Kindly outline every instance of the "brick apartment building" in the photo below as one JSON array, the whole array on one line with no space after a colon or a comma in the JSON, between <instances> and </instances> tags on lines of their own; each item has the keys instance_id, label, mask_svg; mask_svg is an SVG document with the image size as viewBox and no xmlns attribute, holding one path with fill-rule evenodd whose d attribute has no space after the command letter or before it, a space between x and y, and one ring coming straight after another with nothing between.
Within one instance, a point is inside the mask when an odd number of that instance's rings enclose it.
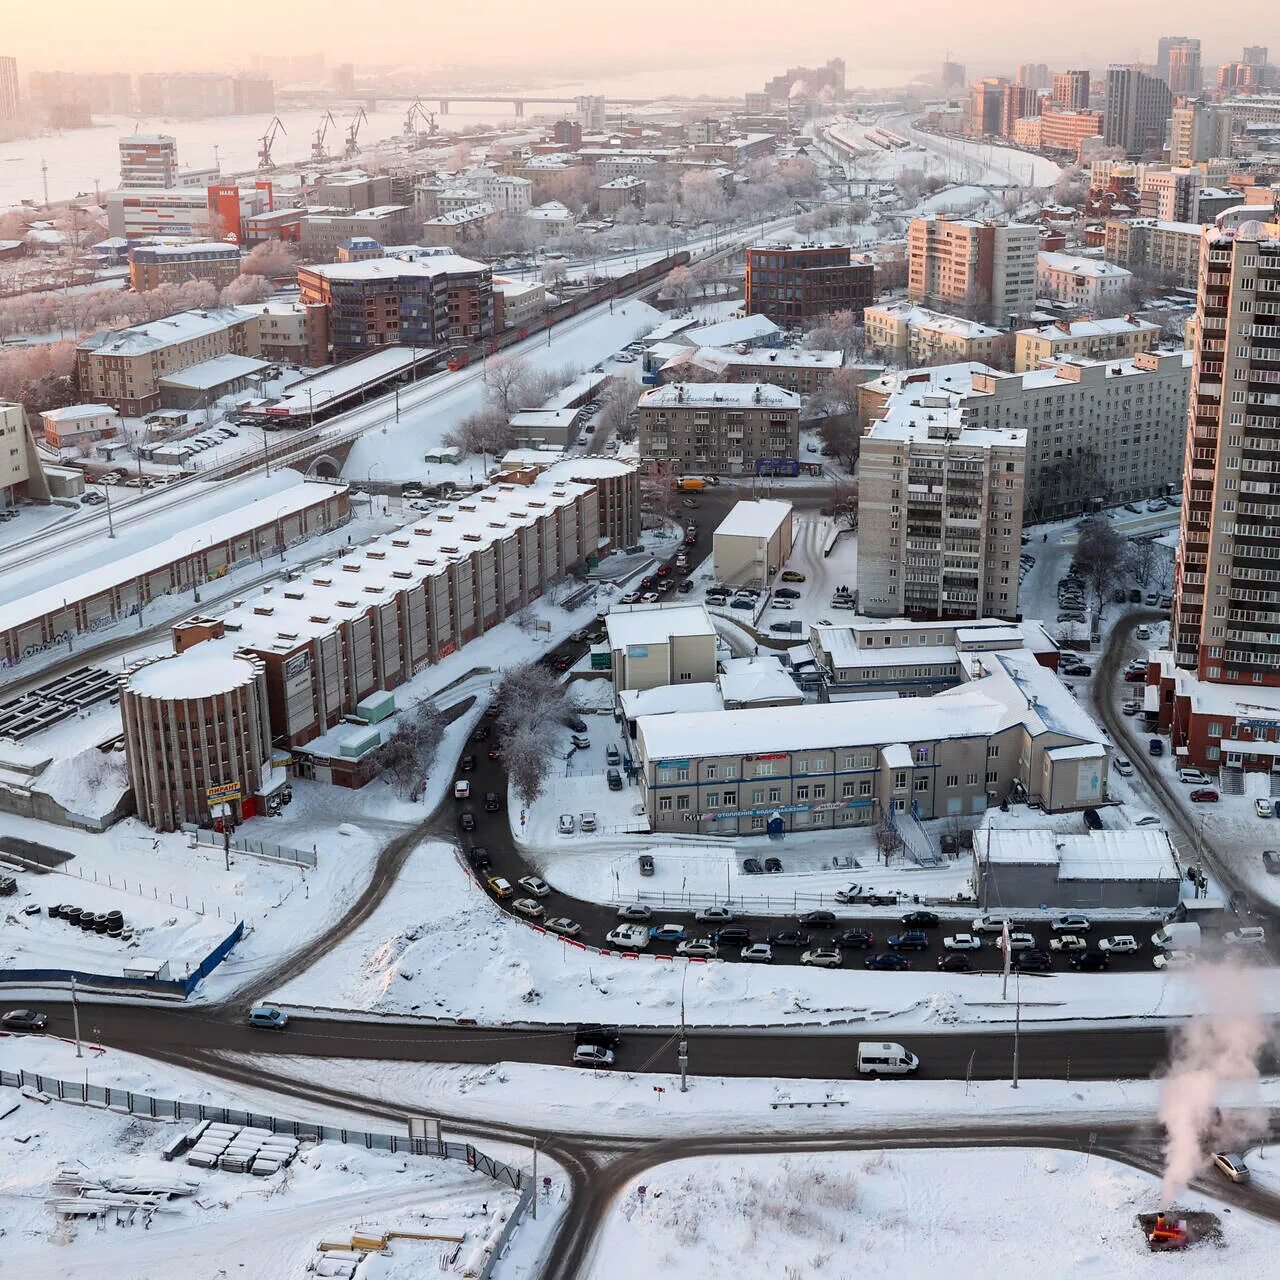
<instances>
[{"instance_id":1,"label":"brick apartment building","mask_svg":"<svg viewBox=\"0 0 1280 1280\"><path fill-rule=\"evenodd\" d=\"M138 292L153 290L163 284L178 284L193 279L209 281L220 289L229 285L240 273L241 253L238 244L211 241L193 244L137 246L129 253L131 285Z\"/></svg>"},{"instance_id":2,"label":"brick apartment building","mask_svg":"<svg viewBox=\"0 0 1280 1280\"><path fill-rule=\"evenodd\" d=\"M837 311L850 310L860 319L864 308L874 301L874 267L868 262L855 262L848 246L758 246L746 250L746 312L762 314L781 326L798 327Z\"/></svg>"}]
</instances>

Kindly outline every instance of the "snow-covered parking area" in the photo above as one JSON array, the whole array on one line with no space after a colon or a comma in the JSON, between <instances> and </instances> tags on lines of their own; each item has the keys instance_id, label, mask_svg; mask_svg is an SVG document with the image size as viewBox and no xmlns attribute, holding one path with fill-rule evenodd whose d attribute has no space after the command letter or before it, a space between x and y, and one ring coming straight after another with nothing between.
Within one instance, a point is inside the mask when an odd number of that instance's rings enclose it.
<instances>
[{"instance_id":1,"label":"snow-covered parking area","mask_svg":"<svg viewBox=\"0 0 1280 1280\"><path fill-rule=\"evenodd\" d=\"M647 1170L620 1193L585 1275L591 1280L645 1280L660 1274L747 1274L767 1280L823 1276L831 1280L888 1274L899 1280L988 1280L995 1275L1021 1280L1048 1275L1093 1280L1193 1274L1198 1277L1267 1274L1280 1235L1274 1225L1192 1193L1179 1197L1179 1206L1221 1214L1221 1243L1203 1242L1178 1260L1150 1252L1135 1217L1162 1208L1159 1179L1102 1157L1040 1148L1012 1148L996 1150L896 1150L686 1159Z\"/></svg>"}]
</instances>

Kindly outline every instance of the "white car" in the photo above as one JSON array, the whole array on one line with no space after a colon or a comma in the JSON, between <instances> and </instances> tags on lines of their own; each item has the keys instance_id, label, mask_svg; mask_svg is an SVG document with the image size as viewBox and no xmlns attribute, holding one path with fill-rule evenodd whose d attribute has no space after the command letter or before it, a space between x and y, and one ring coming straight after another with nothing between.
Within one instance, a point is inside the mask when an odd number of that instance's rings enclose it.
<instances>
[{"instance_id":1,"label":"white car","mask_svg":"<svg viewBox=\"0 0 1280 1280\"><path fill-rule=\"evenodd\" d=\"M1121 711L1124 716L1135 716L1142 712L1144 708L1143 702L1131 699L1123 702L1121 706Z\"/></svg>"},{"instance_id":2,"label":"white car","mask_svg":"<svg viewBox=\"0 0 1280 1280\"><path fill-rule=\"evenodd\" d=\"M726 907L718 906L714 906L701 909L695 915L696 922L713 923L728 923L735 919L734 913Z\"/></svg>"},{"instance_id":3,"label":"white car","mask_svg":"<svg viewBox=\"0 0 1280 1280\"><path fill-rule=\"evenodd\" d=\"M581 932L581 924L566 917L554 917L546 921L544 926L546 930L564 937L574 937Z\"/></svg>"},{"instance_id":4,"label":"white car","mask_svg":"<svg viewBox=\"0 0 1280 1280\"><path fill-rule=\"evenodd\" d=\"M718 954L718 946L709 938L697 938L682 941L677 944L676 951L677 955L707 958L715 958Z\"/></svg>"},{"instance_id":5,"label":"white car","mask_svg":"<svg viewBox=\"0 0 1280 1280\"><path fill-rule=\"evenodd\" d=\"M1117 757L1113 762L1113 766L1117 774L1122 777L1129 777L1133 775L1134 771L1134 767L1130 760L1124 757Z\"/></svg>"},{"instance_id":6,"label":"white car","mask_svg":"<svg viewBox=\"0 0 1280 1280\"><path fill-rule=\"evenodd\" d=\"M1012 918L1006 915L997 913L991 913L976 918L972 923L972 931L977 934L988 933L994 933L999 934L1007 926L1012 929L1014 925Z\"/></svg>"},{"instance_id":7,"label":"white car","mask_svg":"<svg viewBox=\"0 0 1280 1280\"><path fill-rule=\"evenodd\" d=\"M1062 953L1081 952L1087 950L1088 946L1086 939L1081 936L1073 934L1066 934L1050 938L1049 950Z\"/></svg>"},{"instance_id":8,"label":"white car","mask_svg":"<svg viewBox=\"0 0 1280 1280\"><path fill-rule=\"evenodd\" d=\"M842 952L835 948L816 948L804 952L801 956L801 964L809 966L831 968L839 968L842 963Z\"/></svg>"},{"instance_id":9,"label":"white car","mask_svg":"<svg viewBox=\"0 0 1280 1280\"><path fill-rule=\"evenodd\" d=\"M544 908L536 899L528 898L516 898L511 905L513 910L531 919L540 919L544 914Z\"/></svg>"},{"instance_id":10,"label":"white car","mask_svg":"<svg viewBox=\"0 0 1280 1280\"><path fill-rule=\"evenodd\" d=\"M855 902L862 892L862 886L858 885L850 885L848 888L836 891L834 895L834 899L837 903L844 904L850 904Z\"/></svg>"},{"instance_id":11,"label":"white car","mask_svg":"<svg viewBox=\"0 0 1280 1280\"><path fill-rule=\"evenodd\" d=\"M628 950L641 950L647 948L650 941L648 929L644 925L634 924L623 924L606 933L606 940L610 946L619 947Z\"/></svg>"},{"instance_id":12,"label":"white car","mask_svg":"<svg viewBox=\"0 0 1280 1280\"><path fill-rule=\"evenodd\" d=\"M634 591L630 591L620 596L620 603L625 604L633 604L639 602L641 597L641 593Z\"/></svg>"},{"instance_id":13,"label":"white car","mask_svg":"<svg viewBox=\"0 0 1280 1280\"><path fill-rule=\"evenodd\" d=\"M1161 819L1155 815L1149 814L1144 814L1133 820L1134 827L1144 827L1159 826L1161 823Z\"/></svg>"},{"instance_id":14,"label":"white car","mask_svg":"<svg viewBox=\"0 0 1280 1280\"><path fill-rule=\"evenodd\" d=\"M1223 943L1228 946L1260 946L1265 945L1265 931L1262 927L1254 926L1246 926L1228 932L1223 935Z\"/></svg>"},{"instance_id":15,"label":"white car","mask_svg":"<svg viewBox=\"0 0 1280 1280\"><path fill-rule=\"evenodd\" d=\"M558 828L559 834L564 835L574 834L576 827L576 820L572 814L563 814L559 816Z\"/></svg>"},{"instance_id":16,"label":"white car","mask_svg":"<svg viewBox=\"0 0 1280 1280\"><path fill-rule=\"evenodd\" d=\"M1009 951L1014 952L1035 949L1037 945L1033 935L1026 932L1011 932L1009 936ZM998 942L997 946L1003 946L1002 942Z\"/></svg>"},{"instance_id":17,"label":"white car","mask_svg":"<svg viewBox=\"0 0 1280 1280\"><path fill-rule=\"evenodd\" d=\"M453 788L453 798L457 800L469 799L471 795L471 786L469 780L463 780L455 781Z\"/></svg>"},{"instance_id":18,"label":"white car","mask_svg":"<svg viewBox=\"0 0 1280 1280\"><path fill-rule=\"evenodd\" d=\"M1174 949L1160 952L1153 957L1153 965L1158 969L1185 969L1190 967L1195 963L1196 957L1192 951Z\"/></svg>"},{"instance_id":19,"label":"white car","mask_svg":"<svg viewBox=\"0 0 1280 1280\"><path fill-rule=\"evenodd\" d=\"M743 961L767 963L771 962L773 958L772 946L767 943L752 943L740 949L740 956Z\"/></svg>"},{"instance_id":20,"label":"white car","mask_svg":"<svg viewBox=\"0 0 1280 1280\"><path fill-rule=\"evenodd\" d=\"M1254 804L1256 815L1260 818L1269 819L1274 816L1274 809L1273 802L1267 798L1260 797L1255 799Z\"/></svg>"},{"instance_id":21,"label":"white car","mask_svg":"<svg viewBox=\"0 0 1280 1280\"><path fill-rule=\"evenodd\" d=\"M1051 929L1057 932L1080 934L1088 932L1091 928L1091 923L1087 916L1080 914L1064 914L1054 918L1051 922Z\"/></svg>"},{"instance_id":22,"label":"white car","mask_svg":"<svg viewBox=\"0 0 1280 1280\"><path fill-rule=\"evenodd\" d=\"M603 1046L585 1044L574 1047L573 1064L578 1066L609 1067L614 1065L615 1058L612 1050Z\"/></svg>"},{"instance_id":23,"label":"white car","mask_svg":"<svg viewBox=\"0 0 1280 1280\"><path fill-rule=\"evenodd\" d=\"M1132 954L1138 952L1140 948L1134 936L1130 935L1116 935L1099 940L1098 949L1105 952L1117 954Z\"/></svg>"},{"instance_id":24,"label":"white car","mask_svg":"<svg viewBox=\"0 0 1280 1280\"><path fill-rule=\"evenodd\" d=\"M970 933L959 933L944 938L943 943L944 949L956 951L968 951L981 949L983 944L980 938Z\"/></svg>"},{"instance_id":25,"label":"white car","mask_svg":"<svg viewBox=\"0 0 1280 1280\"><path fill-rule=\"evenodd\" d=\"M1198 786L1207 786L1211 784L1211 779L1199 769L1193 768L1180 768L1178 772L1178 781L1184 784Z\"/></svg>"},{"instance_id":26,"label":"white car","mask_svg":"<svg viewBox=\"0 0 1280 1280\"><path fill-rule=\"evenodd\" d=\"M517 883L528 892L538 898L548 897L551 891L549 886L540 877L529 875L520 878Z\"/></svg>"}]
</instances>

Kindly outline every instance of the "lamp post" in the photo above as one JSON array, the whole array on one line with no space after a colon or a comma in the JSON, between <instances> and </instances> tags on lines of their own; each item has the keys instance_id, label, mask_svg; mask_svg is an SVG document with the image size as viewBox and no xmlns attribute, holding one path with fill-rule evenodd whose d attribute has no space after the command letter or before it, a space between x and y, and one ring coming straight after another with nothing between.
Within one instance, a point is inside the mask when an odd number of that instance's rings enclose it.
<instances>
[{"instance_id":1,"label":"lamp post","mask_svg":"<svg viewBox=\"0 0 1280 1280\"><path fill-rule=\"evenodd\" d=\"M286 546L284 527L281 518L290 509L286 503L276 513L275 521L277 528L277 541L280 552L280 561L284 561Z\"/></svg>"},{"instance_id":2,"label":"lamp post","mask_svg":"<svg viewBox=\"0 0 1280 1280\"><path fill-rule=\"evenodd\" d=\"M687 1093L688 1044L685 1011L685 985L688 973L688 961L686 961L682 975L680 1005L680 1020L681 1024L680 1037L678 1048L678 1062L680 1073L680 1092Z\"/></svg>"},{"instance_id":3,"label":"lamp post","mask_svg":"<svg viewBox=\"0 0 1280 1280\"><path fill-rule=\"evenodd\" d=\"M198 564L195 558L197 549L204 538L196 538L192 545L188 557L191 568L191 573L193 589L193 602L200 603L199 589Z\"/></svg>"}]
</instances>

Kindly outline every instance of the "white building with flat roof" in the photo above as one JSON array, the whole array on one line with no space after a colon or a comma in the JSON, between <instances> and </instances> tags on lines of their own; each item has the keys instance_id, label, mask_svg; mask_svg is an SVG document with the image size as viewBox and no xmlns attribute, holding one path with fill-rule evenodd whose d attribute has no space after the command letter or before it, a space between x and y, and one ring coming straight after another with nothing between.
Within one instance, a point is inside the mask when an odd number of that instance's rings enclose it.
<instances>
[{"instance_id":1,"label":"white building with flat roof","mask_svg":"<svg viewBox=\"0 0 1280 1280\"><path fill-rule=\"evenodd\" d=\"M1120 303L1133 280L1132 272L1104 260L1041 250L1038 256L1036 281L1037 296L1073 304L1085 310L1103 309Z\"/></svg>"},{"instance_id":2,"label":"white building with flat roof","mask_svg":"<svg viewBox=\"0 0 1280 1280\"><path fill-rule=\"evenodd\" d=\"M657 687L716 682L716 632L706 610L701 604L656 604L632 606L615 606L606 617L607 642L612 656L613 687L616 695L628 690L645 690Z\"/></svg>"},{"instance_id":3,"label":"white building with flat roof","mask_svg":"<svg viewBox=\"0 0 1280 1280\"><path fill-rule=\"evenodd\" d=\"M794 539L792 503L786 501L764 499L738 501L713 533L713 561L715 578L720 583L732 586L755 585L765 587L790 556Z\"/></svg>"}]
</instances>

